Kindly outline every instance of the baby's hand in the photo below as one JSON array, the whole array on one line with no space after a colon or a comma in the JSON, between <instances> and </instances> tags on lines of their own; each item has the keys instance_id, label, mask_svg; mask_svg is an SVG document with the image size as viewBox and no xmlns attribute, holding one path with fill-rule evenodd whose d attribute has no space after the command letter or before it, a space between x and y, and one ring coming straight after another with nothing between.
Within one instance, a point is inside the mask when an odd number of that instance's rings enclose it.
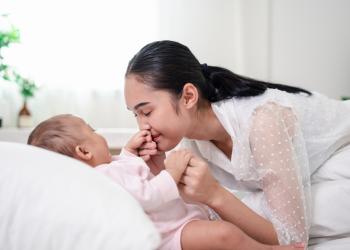
<instances>
[{"instance_id":1,"label":"baby's hand","mask_svg":"<svg viewBox=\"0 0 350 250\"><path fill-rule=\"evenodd\" d=\"M164 162L165 166L165 168L170 174L174 179L177 184L180 180L182 175L188 165L191 158L192 158L192 154L190 151L186 150L176 150L178 151L173 151L169 154Z\"/></svg>"},{"instance_id":2,"label":"baby's hand","mask_svg":"<svg viewBox=\"0 0 350 250\"><path fill-rule=\"evenodd\" d=\"M150 131L148 130L140 130L133 136L131 138L127 143L124 148L124 149L137 156L139 156L139 152L141 149L141 147L148 143L151 137Z\"/></svg>"}]
</instances>

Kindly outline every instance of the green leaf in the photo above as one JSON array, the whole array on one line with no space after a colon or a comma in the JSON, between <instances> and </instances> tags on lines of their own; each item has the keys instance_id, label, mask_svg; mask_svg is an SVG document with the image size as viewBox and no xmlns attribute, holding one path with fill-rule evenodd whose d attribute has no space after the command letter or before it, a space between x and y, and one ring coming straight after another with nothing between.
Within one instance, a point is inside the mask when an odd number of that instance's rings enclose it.
<instances>
[{"instance_id":1,"label":"green leaf","mask_svg":"<svg viewBox=\"0 0 350 250\"><path fill-rule=\"evenodd\" d=\"M9 31L4 31L6 32L0 31L0 48L4 47L8 47L11 43L16 43L20 42L20 35L19 30L12 26L11 30Z\"/></svg>"},{"instance_id":2,"label":"green leaf","mask_svg":"<svg viewBox=\"0 0 350 250\"><path fill-rule=\"evenodd\" d=\"M16 83L22 96L26 99L34 96L35 92L39 89L38 88L35 83L35 82L23 77L18 73L10 66L3 63L3 58L0 53L0 78L9 81ZM9 31L0 31L0 52L2 47L8 47L12 43L16 43L20 42L20 34L19 30L12 25ZM0 15L1 16L5 17L8 15Z\"/></svg>"}]
</instances>

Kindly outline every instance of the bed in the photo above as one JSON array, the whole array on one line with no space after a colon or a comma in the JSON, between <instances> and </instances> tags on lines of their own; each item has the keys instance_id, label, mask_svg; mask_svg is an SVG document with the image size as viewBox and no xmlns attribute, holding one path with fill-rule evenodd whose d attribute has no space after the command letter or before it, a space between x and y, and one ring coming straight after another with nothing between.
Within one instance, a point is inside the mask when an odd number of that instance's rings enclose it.
<instances>
[{"instance_id":1,"label":"bed","mask_svg":"<svg viewBox=\"0 0 350 250\"><path fill-rule=\"evenodd\" d=\"M23 144L0 142L0 250L87 250L110 250L123 249L138 250L142 249L147 250L156 249L160 241L160 236L151 222L134 199L120 187L103 175L98 173L84 164L68 157Z\"/></svg>"},{"instance_id":2,"label":"bed","mask_svg":"<svg viewBox=\"0 0 350 250\"><path fill-rule=\"evenodd\" d=\"M160 241L160 237L152 223L144 213L136 200L119 186L103 175L98 173L86 165L74 159L45 150L23 144L6 142L0 142L0 249L13 250L72 250L107 250L111 249L144 250L156 249ZM310 250L350 250L350 218L349 214L350 194L350 179L344 179L340 181L330 181L316 184L312 186L312 190L315 207L313 207L313 222L311 230ZM348 169L350 176L350 165Z\"/></svg>"}]
</instances>

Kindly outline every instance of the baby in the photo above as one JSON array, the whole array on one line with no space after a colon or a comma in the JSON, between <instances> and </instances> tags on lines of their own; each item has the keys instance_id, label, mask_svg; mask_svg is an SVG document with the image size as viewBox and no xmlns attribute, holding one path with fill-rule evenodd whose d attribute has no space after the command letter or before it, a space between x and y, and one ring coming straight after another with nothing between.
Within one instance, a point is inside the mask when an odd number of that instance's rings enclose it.
<instances>
[{"instance_id":1,"label":"baby","mask_svg":"<svg viewBox=\"0 0 350 250\"><path fill-rule=\"evenodd\" d=\"M137 199L162 236L162 241L159 249L166 250L197 250L211 250L216 249L225 250L240 249L244 250L251 249L303 249L303 245L285 246L273 246L262 244L249 237L241 230L233 224L222 220L210 221L208 213L208 208L199 204L188 204L180 197L177 186L185 169L189 164L193 155L189 152L184 150L171 152L164 163L165 167L157 175L153 175L144 160L137 156L137 151L147 140L150 131L142 130L135 134L126 145L119 156L111 156L106 140L81 119L72 115L58 115L39 124L31 133L28 139L28 144L40 147L66 155L86 163L100 172L106 175L126 189L132 195ZM200 228L201 227L205 230L194 230Z\"/></svg>"}]
</instances>

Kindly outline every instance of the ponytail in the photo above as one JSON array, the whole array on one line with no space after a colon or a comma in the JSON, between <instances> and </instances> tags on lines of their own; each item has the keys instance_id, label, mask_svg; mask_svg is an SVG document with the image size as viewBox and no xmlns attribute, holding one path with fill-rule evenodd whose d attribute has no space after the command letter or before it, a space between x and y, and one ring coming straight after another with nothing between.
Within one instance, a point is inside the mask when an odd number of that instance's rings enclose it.
<instances>
[{"instance_id":1,"label":"ponytail","mask_svg":"<svg viewBox=\"0 0 350 250\"><path fill-rule=\"evenodd\" d=\"M207 64L202 64L201 67L202 72L206 80L207 85L212 86L207 89L211 91L208 91L206 97L210 102L214 102L234 97L238 98L245 97L257 96L264 93L267 88L277 89L291 93L305 93L308 95L312 95L309 91L296 87L286 85L269 83L241 76L236 74L231 71L224 68L212 66L208 66Z\"/></svg>"}]
</instances>

